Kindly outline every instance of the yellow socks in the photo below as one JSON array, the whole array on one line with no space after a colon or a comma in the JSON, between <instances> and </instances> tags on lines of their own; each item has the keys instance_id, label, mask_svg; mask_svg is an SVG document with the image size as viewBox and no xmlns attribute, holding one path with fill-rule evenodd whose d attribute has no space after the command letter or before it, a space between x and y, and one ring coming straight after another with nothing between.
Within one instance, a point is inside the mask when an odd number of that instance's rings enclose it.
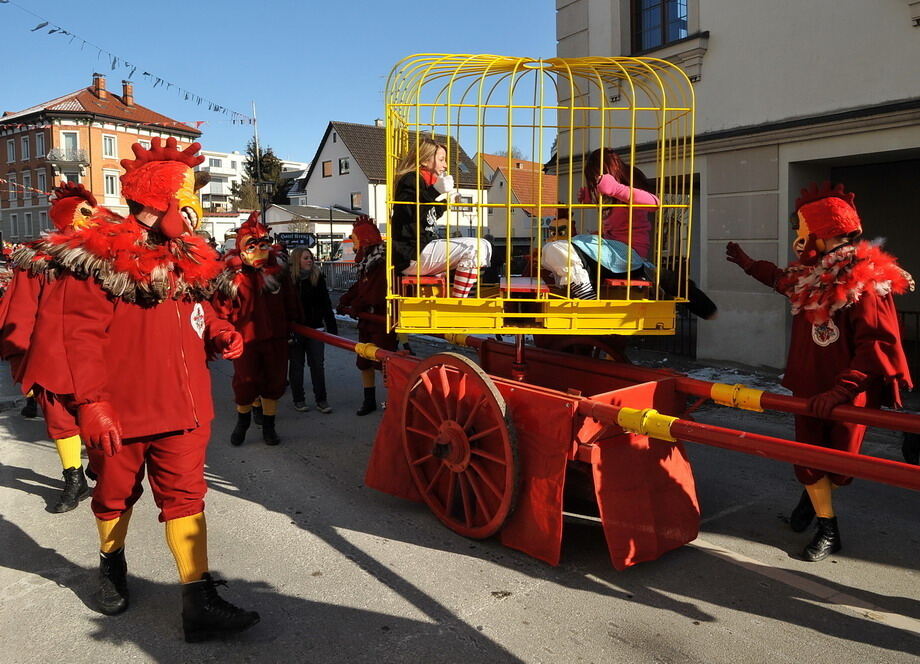
<instances>
[{"instance_id":1,"label":"yellow socks","mask_svg":"<svg viewBox=\"0 0 920 664\"><path fill-rule=\"evenodd\" d=\"M278 401L276 400L266 398L262 397L261 400L263 410L263 414L267 416L272 416L276 415L277 411L277 405Z\"/></svg>"},{"instance_id":2,"label":"yellow socks","mask_svg":"<svg viewBox=\"0 0 920 664\"><path fill-rule=\"evenodd\" d=\"M236 405L236 408L237 412L243 414L251 412L253 406L249 405Z\"/></svg>"},{"instance_id":3,"label":"yellow socks","mask_svg":"<svg viewBox=\"0 0 920 664\"><path fill-rule=\"evenodd\" d=\"M362 387L366 388L370 388L375 387L375 369L366 369L361 371Z\"/></svg>"},{"instance_id":4,"label":"yellow socks","mask_svg":"<svg viewBox=\"0 0 920 664\"><path fill-rule=\"evenodd\" d=\"M253 401L252 406L256 408L262 407L262 401L261 397L258 397Z\"/></svg>"},{"instance_id":5,"label":"yellow socks","mask_svg":"<svg viewBox=\"0 0 920 664\"><path fill-rule=\"evenodd\" d=\"M110 553L124 547L126 535L132 512L129 508L121 516L111 520L105 520L96 519L97 528L99 533L100 543L100 551L103 553Z\"/></svg>"},{"instance_id":6,"label":"yellow socks","mask_svg":"<svg viewBox=\"0 0 920 664\"><path fill-rule=\"evenodd\" d=\"M817 517L826 518L830 518L834 517L834 512L832 504L832 484L829 477L825 476L813 484L804 486L807 492L814 508Z\"/></svg>"},{"instance_id":7,"label":"yellow socks","mask_svg":"<svg viewBox=\"0 0 920 664\"><path fill-rule=\"evenodd\" d=\"M54 440L60 458L63 469L76 468L82 467L81 452L82 446L82 442L79 435L75 435L70 437Z\"/></svg>"},{"instance_id":8,"label":"yellow socks","mask_svg":"<svg viewBox=\"0 0 920 664\"><path fill-rule=\"evenodd\" d=\"M175 559L181 583L189 583L199 581L204 573L208 571L207 532L204 512L193 515L166 521L165 530L167 543Z\"/></svg>"}]
</instances>

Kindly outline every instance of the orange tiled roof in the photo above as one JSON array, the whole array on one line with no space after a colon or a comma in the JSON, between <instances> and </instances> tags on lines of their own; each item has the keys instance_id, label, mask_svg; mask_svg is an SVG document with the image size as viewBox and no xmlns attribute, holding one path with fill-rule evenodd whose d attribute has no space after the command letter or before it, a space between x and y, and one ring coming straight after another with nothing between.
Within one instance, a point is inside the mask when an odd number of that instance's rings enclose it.
<instances>
[{"instance_id":1,"label":"orange tiled roof","mask_svg":"<svg viewBox=\"0 0 920 664\"><path fill-rule=\"evenodd\" d=\"M125 105L122 97L109 91L106 99L100 99L93 93L91 88L83 88L72 93L32 107L0 117L0 124L42 113L92 114L123 121L162 126L167 129L198 136L202 133L198 130L136 103L131 106Z\"/></svg>"},{"instance_id":2,"label":"orange tiled roof","mask_svg":"<svg viewBox=\"0 0 920 664\"><path fill-rule=\"evenodd\" d=\"M557 176L542 173L542 163L512 158L510 171L508 167L508 157L482 153L481 157L493 170L500 171L509 182L512 192L517 201L522 204L532 204L522 208L532 216L536 216L540 213L536 204L538 200L537 190L541 183L542 175L542 186L539 199L543 204L542 215L546 216L551 213L555 217L555 210L558 206L558 183Z\"/></svg>"}]
</instances>

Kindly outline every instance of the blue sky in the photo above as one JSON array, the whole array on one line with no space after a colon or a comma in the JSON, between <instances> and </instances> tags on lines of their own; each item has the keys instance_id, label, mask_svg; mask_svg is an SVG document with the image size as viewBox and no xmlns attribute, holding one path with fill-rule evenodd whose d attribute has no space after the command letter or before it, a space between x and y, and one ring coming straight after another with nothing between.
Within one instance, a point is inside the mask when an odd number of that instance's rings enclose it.
<instances>
[{"instance_id":1,"label":"blue sky","mask_svg":"<svg viewBox=\"0 0 920 664\"><path fill-rule=\"evenodd\" d=\"M404 56L422 52L487 53L538 58L555 56L555 2L551 0L464 0L460 2L343 0L180 1L86 0L78 3L55 0L0 0L0 59L6 72L0 94L0 110L16 111L89 85L93 71L107 74L109 88L119 90L129 71L120 62L114 71L109 60L82 39L138 66L133 78L137 102L181 121L204 121L202 143L210 150L243 150L253 128L231 124L227 116L209 111L206 102L199 106L140 76L144 70L220 105L250 115L252 99L257 105L261 141L285 159L309 161L329 120L369 123L383 115L383 91L390 68ZM51 26L31 32L41 22L26 9L80 37L71 42L70 37L47 33Z\"/></svg>"}]
</instances>

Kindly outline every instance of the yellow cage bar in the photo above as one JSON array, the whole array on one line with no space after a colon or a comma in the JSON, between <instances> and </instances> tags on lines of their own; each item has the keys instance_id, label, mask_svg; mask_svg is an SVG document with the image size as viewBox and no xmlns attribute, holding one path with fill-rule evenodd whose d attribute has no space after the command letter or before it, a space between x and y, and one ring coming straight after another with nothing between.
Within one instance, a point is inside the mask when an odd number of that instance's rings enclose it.
<instances>
[{"instance_id":1,"label":"yellow cage bar","mask_svg":"<svg viewBox=\"0 0 920 664\"><path fill-rule=\"evenodd\" d=\"M668 61L649 58L554 58L539 60L490 55L417 54L400 61L390 74L386 90L386 153L388 228L388 324L400 332L440 333L615 334L674 334L677 303L687 302L693 190L694 92L686 73ZM618 179L630 188L628 199L580 199L591 152L611 147L627 166ZM455 187L434 200L437 172L419 157L427 138L442 146ZM613 242L604 220L615 219L619 207L627 216L627 235ZM645 174L657 204L635 202ZM646 257L634 250L645 242L642 214L651 228ZM397 229L393 206L399 206L401 219L414 218L413 231L403 220ZM588 274L594 294L585 296L584 274Z\"/></svg>"}]
</instances>

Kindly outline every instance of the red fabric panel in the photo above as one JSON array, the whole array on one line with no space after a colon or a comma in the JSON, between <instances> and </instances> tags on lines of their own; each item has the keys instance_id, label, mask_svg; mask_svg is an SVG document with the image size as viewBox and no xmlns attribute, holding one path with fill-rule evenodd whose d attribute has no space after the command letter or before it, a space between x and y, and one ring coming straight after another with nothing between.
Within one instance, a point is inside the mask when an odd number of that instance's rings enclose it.
<instances>
[{"instance_id":1,"label":"red fabric panel","mask_svg":"<svg viewBox=\"0 0 920 664\"><path fill-rule=\"evenodd\" d=\"M512 416L517 437L519 473L519 489L517 505L500 532L500 539L503 544L553 565L558 565L560 559L563 524L562 508L566 466L573 444L573 408L569 399L524 384L502 381L497 384Z\"/></svg>"},{"instance_id":2,"label":"red fabric panel","mask_svg":"<svg viewBox=\"0 0 920 664\"><path fill-rule=\"evenodd\" d=\"M612 562L616 569L621 570L641 562L656 559L666 552L694 540L698 536L700 514L692 470L683 445L632 434L621 433L597 439L599 452L593 465L596 496ZM654 408L662 413L676 415L680 413L680 404L669 381L642 384L593 397L597 401L634 408ZM578 436L590 436L596 434L597 424L588 419Z\"/></svg>"},{"instance_id":3,"label":"red fabric panel","mask_svg":"<svg viewBox=\"0 0 920 664\"><path fill-rule=\"evenodd\" d=\"M403 401L407 386L407 378L417 364L417 360L398 357L388 359L385 363L385 384L388 390L387 397L387 406L377 432L365 476L364 482L366 486L395 496L419 502L423 501L410 474L403 445L402 417L403 413Z\"/></svg>"}]
</instances>

